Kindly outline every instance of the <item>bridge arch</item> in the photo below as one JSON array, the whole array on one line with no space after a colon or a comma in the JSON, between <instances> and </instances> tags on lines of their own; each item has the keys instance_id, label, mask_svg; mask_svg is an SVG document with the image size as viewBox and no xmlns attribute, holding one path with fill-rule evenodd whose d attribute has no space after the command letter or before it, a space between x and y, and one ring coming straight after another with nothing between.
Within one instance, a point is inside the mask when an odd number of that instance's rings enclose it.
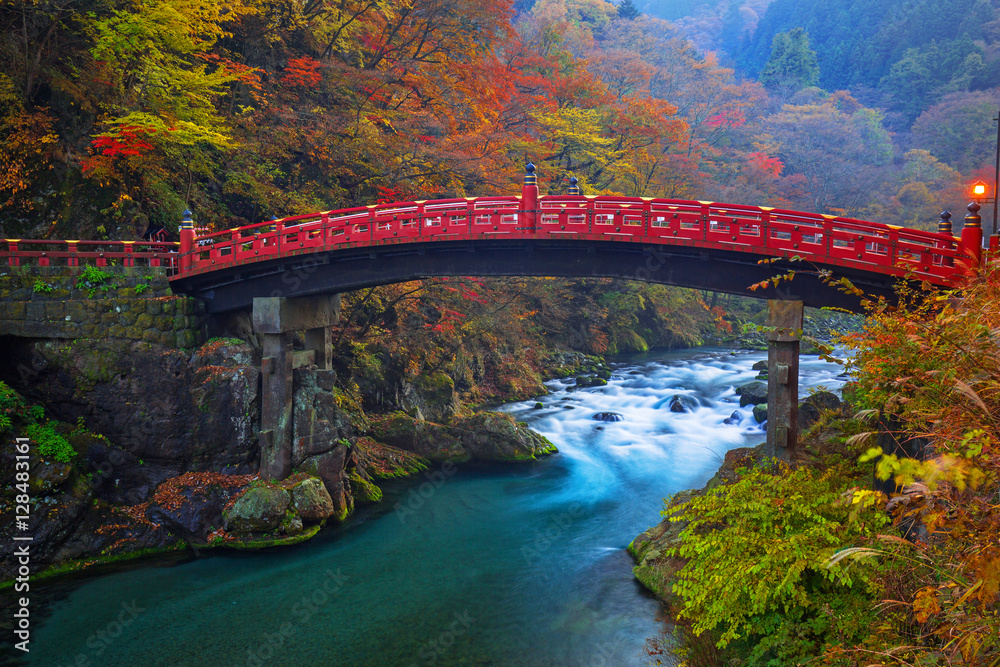
<instances>
[{"instance_id":1,"label":"bridge arch","mask_svg":"<svg viewBox=\"0 0 1000 667\"><path fill-rule=\"evenodd\" d=\"M943 286L955 285L979 259L982 229L966 227L960 239L947 232L926 232L859 220L763 207L700 201L569 194L538 196L533 167L529 165L521 195L401 202L302 215L196 236L189 215L182 225L179 272L171 279L175 289L204 299L211 313L250 307L253 297L296 297L341 292L395 282L441 276L513 276L606 277L637 280L768 298L796 299L813 306L835 306L857 311L860 301L821 281L820 270L846 277L868 294L891 296L895 280L905 276ZM785 271L797 271L795 282L751 292L750 287Z\"/></svg>"}]
</instances>

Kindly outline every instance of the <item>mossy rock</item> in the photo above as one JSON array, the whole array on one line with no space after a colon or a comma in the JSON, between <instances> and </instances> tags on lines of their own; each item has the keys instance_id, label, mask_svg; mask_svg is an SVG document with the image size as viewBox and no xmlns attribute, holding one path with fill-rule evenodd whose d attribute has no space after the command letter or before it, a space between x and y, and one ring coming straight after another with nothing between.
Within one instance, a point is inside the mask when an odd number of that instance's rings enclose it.
<instances>
[{"instance_id":1,"label":"mossy rock","mask_svg":"<svg viewBox=\"0 0 1000 667\"><path fill-rule=\"evenodd\" d=\"M279 487L266 484L251 486L238 496L234 503L222 511L227 531L234 532L267 532L276 530L284 520L291 502L291 497L287 491Z\"/></svg>"},{"instance_id":2,"label":"mossy rock","mask_svg":"<svg viewBox=\"0 0 1000 667\"><path fill-rule=\"evenodd\" d=\"M288 546L301 543L311 538L317 534L323 525L317 524L306 527L300 533L283 537L269 536L256 537L243 540L229 541L222 542L218 544L212 544L209 546L215 546L232 548L244 550L255 550L280 546Z\"/></svg>"},{"instance_id":3,"label":"mossy rock","mask_svg":"<svg viewBox=\"0 0 1000 667\"><path fill-rule=\"evenodd\" d=\"M362 469L369 478L382 479L401 478L410 476L429 469L430 461L423 457L405 450L378 442L370 438L362 437L355 442L353 449L358 468Z\"/></svg>"},{"instance_id":4,"label":"mossy rock","mask_svg":"<svg viewBox=\"0 0 1000 667\"><path fill-rule=\"evenodd\" d=\"M316 522L325 520L335 513L335 508L331 497L322 480L317 477L310 476L294 484L291 488L291 493L293 505L301 519L307 522Z\"/></svg>"},{"instance_id":5,"label":"mossy rock","mask_svg":"<svg viewBox=\"0 0 1000 667\"><path fill-rule=\"evenodd\" d=\"M649 345L645 339L637 333L628 329L626 329L617 333L617 337L615 342L618 352L645 352L649 350Z\"/></svg>"},{"instance_id":6,"label":"mossy rock","mask_svg":"<svg viewBox=\"0 0 1000 667\"><path fill-rule=\"evenodd\" d=\"M455 421L453 427L460 433L461 444L476 460L495 461L520 461L533 460L539 456L557 453L556 447L548 440L522 423L518 423L510 414L497 412L483 412Z\"/></svg>"},{"instance_id":7,"label":"mossy rock","mask_svg":"<svg viewBox=\"0 0 1000 667\"><path fill-rule=\"evenodd\" d=\"M359 506L377 503L382 500L382 491L377 485L363 478L355 471L350 473L349 478L351 491L356 505Z\"/></svg>"},{"instance_id":8,"label":"mossy rock","mask_svg":"<svg viewBox=\"0 0 1000 667\"><path fill-rule=\"evenodd\" d=\"M395 412L390 414L370 418L370 435L377 441L415 453L432 461L441 462L449 461L462 462L469 460L470 456L460 441L460 433L454 428L416 419L402 412Z\"/></svg>"}]
</instances>

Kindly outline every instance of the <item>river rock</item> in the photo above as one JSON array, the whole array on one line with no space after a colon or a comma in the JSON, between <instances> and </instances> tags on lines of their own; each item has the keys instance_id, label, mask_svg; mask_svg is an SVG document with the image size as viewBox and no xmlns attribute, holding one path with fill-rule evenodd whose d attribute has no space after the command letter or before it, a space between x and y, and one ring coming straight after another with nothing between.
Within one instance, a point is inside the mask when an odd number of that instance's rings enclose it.
<instances>
[{"instance_id":1,"label":"river rock","mask_svg":"<svg viewBox=\"0 0 1000 667\"><path fill-rule=\"evenodd\" d=\"M330 494L325 487L323 481L316 477L307 477L292 486L291 491L292 502L298 515L303 521L313 523L325 520L335 513L335 508Z\"/></svg>"},{"instance_id":2,"label":"river rock","mask_svg":"<svg viewBox=\"0 0 1000 667\"><path fill-rule=\"evenodd\" d=\"M723 423L729 425L738 424L742 421L742 417L739 411L734 411L729 417L723 420Z\"/></svg>"},{"instance_id":3,"label":"river rock","mask_svg":"<svg viewBox=\"0 0 1000 667\"><path fill-rule=\"evenodd\" d=\"M754 405L767 402L767 385L758 381L754 381L736 388L735 393L740 396L740 407L744 407L748 405Z\"/></svg>"},{"instance_id":4,"label":"river rock","mask_svg":"<svg viewBox=\"0 0 1000 667\"><path fill-rule=\"evenodd\" d=\"M687 408L683 404L679 396L675 395L670 399L669 408L670 411L676 413L683 413L688 412Z\"/></svg>"},{"instance_id":5,"label":"river rock","mask_svg":"<svg viewBox=\"0 0 1000 667\"><path fill-rule=\"evenodd\" d=\"M214 473L187 473L170 479L158 486L144 513L150 521L164 526L177 536L186 540L202 540L214 529L222 527L224 523L223 509L228 502L242 492L249 482L249 476L226 478L234 481L233 485L218 483L220 476Z\"/></svg>"},{"instance_id":6,"label":"river rock","mask_svg":"<svg viewBox=\"0 0 1000 667\"><path fill-rule=\"evenodd\" d=\"M288 492L278 486L262 485L249 488L242 493L231 506L223 512L226 530L232 532L271 532L278 528L284 520L291 501Z\"/></svg>"},{"instance_id":7,"label":"river rock","mask_svg":"<svg viewBox=\"0 0 1000 667\"><path fill-rule=\"evenodd\" d=\"M473 459L484 461L517 461L534 459L538 456L557 453L555 446L545 438L522 423L517 422L510 414L501 412L482 412L469 417L457 420L453 424L454 430L460 434L461 445Z\"/></svg>"},{"instance_id":8,"label":"river rock","mask_svg":"<svg viewBox=\"0 0 1000 667\"><path fill-rule=\"evenodd\" d=\"M418 376L414 382L402 382L400 404L403 409L417 418L433 422L448 422L458 411L460 404L453 379L447 374L443 372L437 372L429 375L425 374Z\"/></svg>"},{"instance_id":9,"label":"river rock","mask_svg":"<svg viewBox=\"0 0 1000 667\"><path fill-rule=\"evenodd\" d=\"M837 396L829 392L821 391L811 395L799 404L798 409L798 424L800 429L804 430L808 428L818 421L823 411L829 410L838 411L842 409L842 402Z\"/></svg>"},{"instance_id":10,"label":"river rock","mask_svg":"<svg viewBox=\"0 0 1000 667\"><path fill-rule=\"evenodd\" d=\"M356 440L352 448L357 469L367 478L381 479L407 477L428 469L430 462L425 458L408 451L381 443L366 437L361 437Z\"/></svg>"},{"instance_id":11,"label":"river rock","mask_svg":"<svg viewBox=\"0 0 1000 667\"><path fill-rule=\"evenodd\" d=\"M610 422L615 422L624 421L624 417L620 413L612 412L602 412L594 414L592 418L599 421Z\"/></svg>"},{"instance_id":12,"label":"river rock","mask_svg":"<svg viewBox=\"0 0 1000 667\"><path fill-rule=\"evenodd\" d=\"M371 418L370 435L376 440L417 454L432 461L439 462L451 461L464 462L472 457L459 441L459 435L453 428L417 419L401 411Z\"/></svg>"},{"instance_id":13,"label":"river rock","mask_svg":"<svg viewBox=\"0 0 1000 667\"><path fill-rule=\"evenodd\" d=\"M761 403L763 404L758 404L753 407L753 413L754 419L759 423L764 423L767 419L768 407L766 403Z\"/></svg>"},{"instance_id":14,"label":"river rock","mask_svg":"<svg viewBox=\"0 0 1000 667\"><path fill-rule=\"evenodd\" d=\"M57 499L57 503L51 507L38 527L38 531L33 531L32 554L32 570L39 573L48 566L80 559L106 559L130 552L145 550L158 550L178 544L181 540L164 525L151 522L143 517L137 519L124 513L121 509L104 504L97 506L76 500L65 506L61 500ZM0 577L11 578L13 569L7 569L8 563L17 559L4 559Z\"/></svg>"},{"instance_id":15,"label":"river rock","mask_svg":"<svg viewBox=\"0 0 1000 667\"><path fill-rule=\"evenodd\" d=\"M322 480L323 484L331 499L335 512L330 516L338 521L343 521L353 508L353 501L348 484L348 478L346 470L348 457L348 448L343 444L339 444L328 452L307 458L299 465L299 470Z\"/></svg>"},{"instance_id":16,"label":"river rock","mask_svg":"<svg viewBox=\"0 0 1000 667\"><path fill-rule=\"evenodd\" d=\"M282 528L282 532L289 536L295 536L301 534L304 529L303 519L299 515L294 515L284 522Z\"/></svg>"},{"instance_id":17,"label":"river rock","mask_svg":"<svg viewBox=\"0 0 1000 667\"><path fill-rule=\"evenodd\" d=\"M352 497L354 498L355 505L360 506L376 503L382 501L382 490L376 485L356 472L352 472L349 476L349 483Z\"/></svg>"},{"instance_id":18,"label":"river rock","mask_svg":"<svg viewBox=\"0 0 1000 667\"><path fill-rule=\"evenodd\" d=\"M761 371L768 371L768 360L761 360L756 362L752 366L752 370Z\"/></svg>"}]
</instances>

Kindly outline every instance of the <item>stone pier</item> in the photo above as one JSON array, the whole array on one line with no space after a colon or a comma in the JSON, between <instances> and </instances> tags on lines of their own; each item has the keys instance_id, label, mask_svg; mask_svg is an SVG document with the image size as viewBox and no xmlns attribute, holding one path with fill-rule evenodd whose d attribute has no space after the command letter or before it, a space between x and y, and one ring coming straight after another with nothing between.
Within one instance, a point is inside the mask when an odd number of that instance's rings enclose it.
<instances>
[{"instance_id":1,"label":"stone pier","mask_svg":"<svg viewBox=\"0 0 1000 667\"><path fill-rule=\"evenodd\" d=\"M803 326L803 301L769 300L768 305L768 403L767 436L765 453L766 457L789 461L798 441L798 389L800 337Z\"/></svg>"},{"instance_id":2,"label":"stone pier","mask_svg":"<svg viewBox=\"0 0 1000 667\"><path fill-rule=\"evenodd\" d=\"M260 475L267 479L283 480L291 473L293 432L293 369L313 364L322 371L332 368L330 327L338 322L340 309L340 294L295 298L275 297L253 298L253 331L262 337L262 383L260 449ZM298 331L304 331L305 349L301 351L292 351L293 334Z\"/></svg>"}]
</instances>

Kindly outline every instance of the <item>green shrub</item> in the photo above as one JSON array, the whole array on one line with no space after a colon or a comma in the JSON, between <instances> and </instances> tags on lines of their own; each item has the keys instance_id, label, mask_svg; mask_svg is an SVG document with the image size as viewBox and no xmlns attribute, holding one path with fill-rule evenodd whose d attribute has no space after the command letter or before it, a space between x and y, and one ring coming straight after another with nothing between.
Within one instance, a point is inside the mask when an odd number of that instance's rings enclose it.
<instances>
[{"instance_id":1,"label":"green shrub","mask_svg":"<svg viewBox=\"0 0 1000 667\"><path fill-rule=\"evenodd\" d=\"M45 282L39 278L34 281L33 286L33 291L37 293L44 293L51 292L54 290L53 286Z\"/></svg>"},{"instance_id":2,"label":"green shrub","mask_svg":"<svg viewBox=\"0 0 1000 667\"><path fill-rule=\"evenodd\" d=\"M70 462L76 453L68 441L56 431L51 422L44 424L31 424L26 428L26 432L37 452L43 457L66 463Z\"/></svg>"},{"instance_id":3,"label":"green shrub","mask_svg":"<svg viewBox=\"0 0 1000 667\"><path fill-rule=\"evenodd\" d=\"M97 290L105 291L117 286L107 281L114 276L110 273L106 272L94 266L86 266L77 280L76 287L83 290L87 291L88 296L93 296Z\"/></svg>"},{"instance_id":4,"label":"green shrub","mask_svg":"<svg viewBox=\"0 0 1000 667\"><path fill-rule=\"evenodd\" d=\"M12 426L13 420L21 417L27 412L27 405L24 399L15 391L4 382L0 381L0 430L6 431Z\"/></svg>"},{"instance_id":5,"label":"green shrub","mask_svg":"<svg viewBox=\"0 0 1000 667\"><path fill-rule=\"evenodd\" d=\"M856 495L842 469L831 468L822 473L805 468L773 474L763 470L750 471L734 484L720 486L679 506L681 510L672 520L690 522L680 535L682 544L668 555L687 559L677 576L672 590L680 599L679 617L690 622L695 636L707 631L717 638L717 647L737 644L747 656L745 665L794 665L815 656L833 643L862 641L877 618L877 585L873 583L872 570L850 570L845 562L827 568L828 558L843 548L868 543L889 520L874 502L855 504Z\"/></svg>"}]
</instances>

